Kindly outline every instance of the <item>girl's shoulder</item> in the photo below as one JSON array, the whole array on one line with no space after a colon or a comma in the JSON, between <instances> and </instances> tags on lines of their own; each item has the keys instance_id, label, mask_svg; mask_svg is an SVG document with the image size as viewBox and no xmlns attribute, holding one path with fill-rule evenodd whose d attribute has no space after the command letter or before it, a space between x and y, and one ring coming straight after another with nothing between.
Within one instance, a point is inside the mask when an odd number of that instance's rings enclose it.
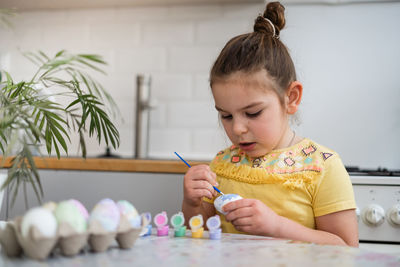
<instances>
[{"instance_id":1,"label":"girl's shoulder","mask_svg":"<svg viewBox=\"0 0 400 267\"><path fill-rule=\"evenodd\" d=\"M340 158L336 152L305 137L302 141L287 148L274 150L263 156L256 158L250 158L238 147L233 145L223 150L219 151L210 165L211 169L218 174L228 178L239 179L240 181L252 183L261 183L268 182L267 179L274 177L280 180L288 178L292 179L296 177L301 179L312 180L321 174L330 162L333 162L341 164Z\"/></svg>"}]
</instances>

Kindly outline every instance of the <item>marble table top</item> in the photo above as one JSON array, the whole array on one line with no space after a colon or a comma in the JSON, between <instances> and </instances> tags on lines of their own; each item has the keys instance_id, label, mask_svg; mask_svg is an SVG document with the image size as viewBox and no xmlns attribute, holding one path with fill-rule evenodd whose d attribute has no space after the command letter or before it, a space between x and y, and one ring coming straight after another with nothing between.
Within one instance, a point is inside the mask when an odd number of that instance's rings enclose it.
<instances>
[{"instance_id":1,"label":"marble table top","mask_svg":"<svg viewBox=\"0 0 400 267\"><path fill-rule=\"evenodd\" d=\"M222 234L221 240L209 240L207 231L202 238L191 238L190 230L186 232L186 237L173 237L172 233L168 236L160 237L153 235L139 238L131 249L125 250L119 249L116 243L104 253L94 253L86 250L74 257L67 257L54 253L45 261L36 261L25 257L12 259L2 254L0 258L0 266L27 266L31 267L39 266L43 267L50 266L72 266L76 267L85 266L162 266L275 266L294 266L298 267L305 266L360 266L364 267L373 266L400 266L400 256L391 254L379 253L357 248L310 244L258 236L231 234Z\"/></svg>"}]
</instances>

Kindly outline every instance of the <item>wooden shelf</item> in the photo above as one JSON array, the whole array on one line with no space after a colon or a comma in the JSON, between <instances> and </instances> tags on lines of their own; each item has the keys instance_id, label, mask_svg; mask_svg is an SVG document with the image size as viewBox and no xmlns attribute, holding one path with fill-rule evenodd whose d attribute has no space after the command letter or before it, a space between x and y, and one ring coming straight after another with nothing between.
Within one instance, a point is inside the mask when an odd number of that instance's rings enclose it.
<instances>
[{"instance_id":1,"label":"wooden shelf","mask_svg":"<svg viewBox=\"0 0 400 267\"><path fill-rule=\"evenodd\" d=\"M163 173L186 173L188 167L180 161L170 160L147 160L125 159L91 158L84 159L80 158L63 158L59 159L51 157L52 158L45 158L35 157L35 163L39 169L73 170L92 171L103 171L126 172L140 172ZM189 164L193 166L200 164L208 164L208 162L193 161L189 161ZM4 168L8 168L11 166L10 162L10 158L5 160ZM2 159L0 156L0 163Z\"/></svg>"}]
</instances>

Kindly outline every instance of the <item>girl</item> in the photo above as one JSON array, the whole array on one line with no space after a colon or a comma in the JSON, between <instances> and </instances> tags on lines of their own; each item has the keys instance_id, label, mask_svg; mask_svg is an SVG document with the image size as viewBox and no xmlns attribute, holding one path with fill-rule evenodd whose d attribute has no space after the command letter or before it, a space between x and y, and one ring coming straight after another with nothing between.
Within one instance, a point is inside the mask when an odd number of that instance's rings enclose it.
<instances>
[{"instance_id":1,"label":"girl","mask_svg":"<svg viewBox=\"0 0 400 267\"><path fill-rule=\"evenodd\" d=\"M222 192L239 194L244 199L232 202L224 206L225 216L221 216L223 232L255 234L323 244L358 246L358 230L355 212L356 207L351 183L348 175L337 153L309 139L298 136L289 126L289 117L297 112L302 96L303 85L296 80L294 65L285 45L279 40L279 34L285 24L284 7L278 2L268 3L264 14L255 20L254 32L234 37L227 43L214 63L210 75L210 83L215 103L215 107L219 113L225 131L233 145L219 152L209 166L200 165L190 168L184 178L184 196L182 209L187 221L194 215L201 214L206 218L217 214L212 201L217 195L212 186L218 186Z\"/></svg>"}]
</instances>

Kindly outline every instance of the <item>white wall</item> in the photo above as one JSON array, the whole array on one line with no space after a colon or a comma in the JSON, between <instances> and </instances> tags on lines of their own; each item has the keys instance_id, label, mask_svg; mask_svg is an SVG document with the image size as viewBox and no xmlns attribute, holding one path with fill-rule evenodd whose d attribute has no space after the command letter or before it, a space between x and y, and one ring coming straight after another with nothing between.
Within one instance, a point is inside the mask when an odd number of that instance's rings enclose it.
<instances>
[{"instance_id":1,"label":"white wall","mask_svg":"<svg viewBox=\"0 0 400 267\"><path fill-rule=\"evenodd\" d=\"M261 5L218 5L127 8L22 12L14 21L14 32L0 29L0 64L18 79L30 77L35 69L16 49L32 51L39 49L51 54L63 49L76 53L97 53L103 55L108 63L107 76L95 75L115 97L122 112L124 121L116 120L121 136L121 146L116 153L129 157L133 155L135 95L135 76L139 73L150 73L153 79L152 92L158 103L157 109L152 112L150 136L150 156L154 158L174 158L173 151L178 151L189 159L211 159L217 151L228 144L219 125L207 81L209 68L222 47L230 37L251 30L255 18L265 7ZM400 98L400 76L397 72L400 68L400 15L400 3L370 4L352 5L287 5L287 28L281 32L281 38L290 49L297 68L299 78L304 84L304 96L300 116L302 123L297 130L299 134L309 137L339 152L346 165L356 165L373 168L380 166L400 169L400 158L397 153L400 149L400 107L397 103ZM104 145L98 146L94 139L89 145L89 155L103 154ZM70 155L76 155L76 148L72 148Z\"/></svg>"}]
</instances>

